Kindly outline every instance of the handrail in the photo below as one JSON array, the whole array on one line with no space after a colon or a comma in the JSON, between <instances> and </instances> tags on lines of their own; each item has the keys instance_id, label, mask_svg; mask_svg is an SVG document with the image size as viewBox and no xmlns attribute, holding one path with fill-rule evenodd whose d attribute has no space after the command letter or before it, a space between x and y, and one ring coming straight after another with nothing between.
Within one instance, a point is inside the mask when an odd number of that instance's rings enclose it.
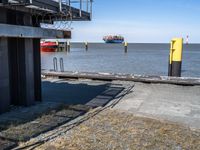
<instances>
[{"instance_id":1,"label":"handrail","mask_svg":"<svg viewBox=\"0 0 200 150\"><path fill-rule=\"evenodd\" d=\"M63 7L62 6L63 4L71 7L75 7L75 8L79 9L80 13L79 11L80 16L82 16L82 11L84 11L90 13L91 13L92 9L91 10L93 1L91 0L59 0L59 6ZM90 7L90 11L89 9Z\"/></svg>"},{"instance_id":2,"label":"handrail","mask_svg":"<svg viewBox=\"0 0 200 150\"><path fill-rule=\"evenodd\" d=\"M63 72L64 72L64 63L63 58L60 58L60 71Z\"/></svg>"},{"instance_id":3,"label":"handrail","mask_svg":"<svg viewBox=\"0 0 200 150\"><path fill-rule=\"evenodd\" d=\"M0 0L0 7L4 7L13 9L18 10L22 10L22 6L24 12L30 12L30 10L35 14L33 15L40 16L37 18L43 18L39 20L41 21L39 22L46 23L52 23L52 21L70 21L87 20L91 20L92 12L92 6L93 0L11 0Z\"/></svg>"},{"instance_id":4,"label":"handrail","mask_svg":"<svg viewBox=\"0 0 200 150\"><path fill-rule=\"evenodd\" d=\"M54 56L53 61L54 71L57 72L58 70L58 64L56 56L55 58Z\"/></svg>"}]
</instances>

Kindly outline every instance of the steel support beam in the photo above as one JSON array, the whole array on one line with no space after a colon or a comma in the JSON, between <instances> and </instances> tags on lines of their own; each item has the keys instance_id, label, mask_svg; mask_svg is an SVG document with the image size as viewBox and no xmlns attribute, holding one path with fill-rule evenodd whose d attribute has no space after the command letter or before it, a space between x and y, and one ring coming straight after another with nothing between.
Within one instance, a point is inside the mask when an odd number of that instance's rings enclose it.
<instances>
[{"instance_id":1,"label":"steel support beam","mask_svg":"<svg viewBox=\"0 0 200 150\"><path fill-rule=\"evenodd\" d=\"M33 39L33 50L34 56L33 54L34 58L34 78L35 90L34 88L35 96L35 100L38 101L42 101L42 96L41 81L41 59L40 44L40 39Z\"/></svg>"},{"instance_id":2,"label":"steel support beam","mask_svg":"<svg viewBox=\"0 0 200 150\"><path fill-rule=\"evenodd\" d=\"M3 37L5 38L0 37L0 70L0 113L7 111L10 105L10 87L9 70L9 61L8 42L7 38ZM5 9L0 9L0 22L5 23L7 22L7 13L3 10Z\"/></svg>"},{"instance_id":3,"label":"steel support beam","mask_svg":"<svg viewBox=\"0 0 200 150\"><path fill-rule=\"evenodd\" d=\"M10 89L9 72L9 67L8 50L8 43L7 38L1 38L0 36L0 67L1 65L0 74L0 113L7 111L10 105Z\"/></svg>"},{"instance_id":4,"label":"steel support beam","mask_svg":"<svg viewBox=\"0 0 200 150\"><path fill-rule=\"evenodd\" d=\"M71 31L62 31L50 29L45 29L37 27L21 26L16 25L0 24L0 37L8 37L25 38L40 38L44 39L55 38L71 38L70 35L71 35Z\"/></svg>"}]
</instances>

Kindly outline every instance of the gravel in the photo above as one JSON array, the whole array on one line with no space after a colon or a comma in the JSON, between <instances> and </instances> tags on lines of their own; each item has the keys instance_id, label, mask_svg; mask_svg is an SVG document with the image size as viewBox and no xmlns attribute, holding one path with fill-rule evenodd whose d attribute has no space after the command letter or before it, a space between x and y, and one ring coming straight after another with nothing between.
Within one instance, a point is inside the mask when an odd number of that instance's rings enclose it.
<instances>
[{"instance_id":1,"label":"gravel","mask_svg":"<svg viewBox=\"0 0 200 150\"><path fill-rule=\"evenodd\" d=\"M131 150L138 149L159 150L161 149L178 150L186 149L191 150L200 150L200 130L191 130L190 128L171 122L163 121L142 117L136 116L127 112L123 112L118 110L108 109L103 111L94 117L93 117L60 136L55 139L51 140L40 146L34 149L41 150L47 149L56 150L94 150L114 150Z\"/></svg>"}]
</instances>

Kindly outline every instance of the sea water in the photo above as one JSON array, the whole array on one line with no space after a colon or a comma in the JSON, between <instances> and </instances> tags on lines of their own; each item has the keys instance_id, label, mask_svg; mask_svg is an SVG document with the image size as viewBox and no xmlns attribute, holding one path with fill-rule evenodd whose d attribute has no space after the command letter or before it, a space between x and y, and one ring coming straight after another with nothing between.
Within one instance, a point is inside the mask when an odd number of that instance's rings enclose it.
<instances>
[{"instance_id":1,"label":"sea water","mask_svg":"<svg viewBox=\"0 0 200 150\"><path fill-rule=\"evenodd\" d=\"M64 67L65 71L93 72L112 73L124 73L128 74L151 75L155 75L164 76L168 75L168 63L170 44L138 44L134 43L128 45L128 53L125 54L123 44L115 44L93 43L89 43L89 47L87 52L85 49L84 43L72 43L70 53L64 52L42 53L41 56L42 69L49 70L53 70L53 59L55 56L58 60L58 69L59 67L59 59L63 57L64 63ZM182 72L182 76L187 77L200 77L200 44L191 44L187 45L184 45L183 51Z\"/></svg>"}]
</instances>

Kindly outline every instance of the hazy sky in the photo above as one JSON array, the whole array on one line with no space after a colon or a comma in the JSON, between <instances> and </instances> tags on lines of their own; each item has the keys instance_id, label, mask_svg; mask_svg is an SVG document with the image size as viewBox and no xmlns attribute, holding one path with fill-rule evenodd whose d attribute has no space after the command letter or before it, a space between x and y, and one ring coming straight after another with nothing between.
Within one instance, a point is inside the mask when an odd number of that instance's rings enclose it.
<instances>
[{"instance_id":1,"label":"hazy sky","mask_svg":"<svg viewBox=\"0 0 200 150\"><path fill-rule=\"evenodd\" d=\"M183 37L185 38L188 34L190 37L190 42L196 43L200 43L200 0L94 0L93 13L93 18L91 22L73 22L72 27L74 28L72 31L72 41L81 41L98 42L102 42L102 37L109 34L119 34L123 35L128 42L151 42L158 43L163 42L167 43L174 37Z\"/></svg>"}]
</instances>

